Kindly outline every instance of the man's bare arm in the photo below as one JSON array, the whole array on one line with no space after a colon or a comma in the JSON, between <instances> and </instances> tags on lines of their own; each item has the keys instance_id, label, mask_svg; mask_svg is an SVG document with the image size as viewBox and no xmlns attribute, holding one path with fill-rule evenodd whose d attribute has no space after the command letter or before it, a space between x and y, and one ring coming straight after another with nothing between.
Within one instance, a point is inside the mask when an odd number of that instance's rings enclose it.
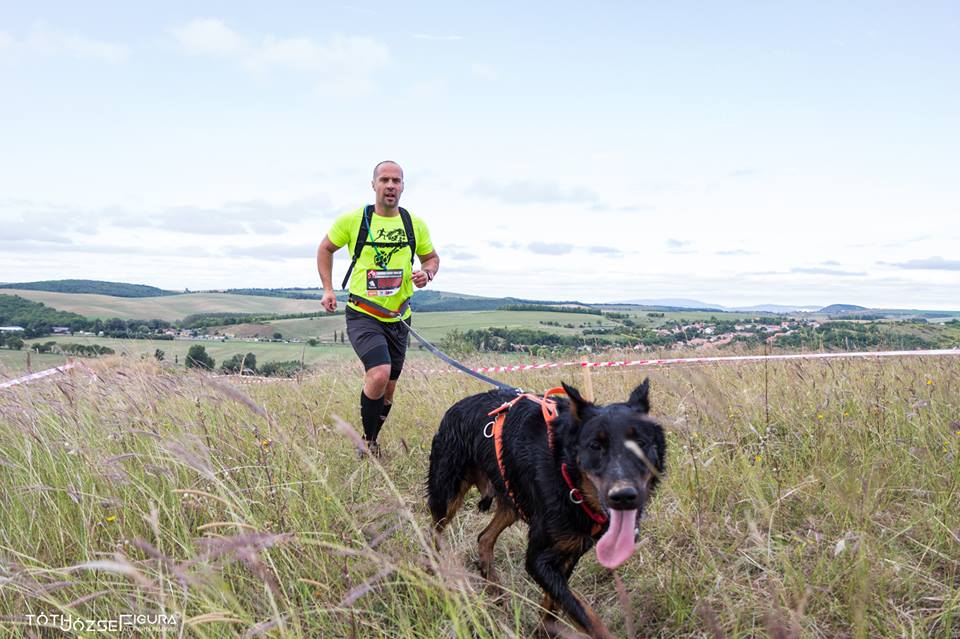
<instances>
[{"instance_id":1,"label":"man's bare arm","mask_svg":"<svg viewBox=\"0 0 960 639\"><path fill-rule=\"evenodd\" d=\"M332 283L332 274L333 254L340 248L329 240L329 237L325 235L318 248L317 253L317 266L324 292L321 302L322 306L329 312L334 312L337 307L337 302Z\"/></svg>"},{"instance_id":2,"label":"man's bare arm","mask_svg":"<svg viewBox=\"0 0 960 639\"><path fill-rule=\"evenodd\" d=\"M439 269L440 260L438 255L434 250L428 254L418 256L420 263L420 269L412 273L412 281L417 288L423 288L430 281L434 279Z\"/></svg>"}]
</instances>

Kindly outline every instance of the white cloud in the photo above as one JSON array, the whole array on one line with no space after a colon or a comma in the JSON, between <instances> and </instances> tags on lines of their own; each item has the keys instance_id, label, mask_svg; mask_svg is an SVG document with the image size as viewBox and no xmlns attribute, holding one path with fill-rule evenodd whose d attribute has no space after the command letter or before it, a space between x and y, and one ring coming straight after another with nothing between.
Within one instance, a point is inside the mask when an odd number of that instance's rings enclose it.
<instances>
[{"instance_id":1,"label":"white cloud","mask_svg":"<svg viewBox=\"0 0 960 639\"><path fill-rule=\"evenodd\" d=\"M230 257L245 257L263 260L278 261L289 259L314 259L317 252L317 243L312 243L300 244L260 244L252 246L237 246L227 247L223 252Z\"/></svg>"},{"instance_id":2,"label":"white cloud","mask_svg":"<svg viewBox=\"0 0 960 639\"><path fill-rule=\"evenodd\" d=\"M0 221L5 229L4 240L17 238L48 242L69 243L77 239L69 237L75 234L100 235L118 229L128 232L135 230L158 230L186 235L209 236L265 235L278 236L288 233L292 227L310 220L329 220L335 215L335 208L327 194L319 193L286 202L270 202L262 200L234 201L208 207L196 206L170 206L158 208L134 208L114 205L98 208L75 208L60 204L23 201L0 200Z\"/></svg>"},{"instance_id":3,"label":"white cloud","mask_svg":"<svg viewBox=\"0 0 960 639\"><path fill-rule=\"evenodd\" d=\"M791 272L801 274L823 275L847 277L848 276L865 276L867 273L860 271L844 271L837 269L814 267L807 268L805 267L796 267L791 269Z\"/></svg>"},{"instance_id":4,"label":"white cloud","mask_svg":"<svg viewBox=\"0 0 960 639\"><path fill-rule=\"evenodd\" d=\"M487 179L482 179L477 181L466 190L466 194L492 198L508 204L566 203L575 204L592 204L602 207L599 196L593 189L581 187L566 188L555 182L547 180L515 180L505 183L500 183Z\"/></svg>"},{"instance_id":5,"label":"white cloud","mask_svg":"<svg viewBox=\"0 0 960 639\"><path fill-rule=\"evenodd\" d=\"M44 26L37 26L21 38L16 38L7 33L0 32L0 55L7 57L18 57L41 55L63 55L79 59L116 63L124 61L129 56L129 48L124 45L90 38L78 34L61 31Z\"/></svg>"},{"instance_id":6,"label":"white cloud","mask_svg":"<svg viewBox=\"0 0 960 639\"><path fill-rule=\"evenodd\" d=\"M574 249L573 245L565 243L531 242L528 246L531 252L536 254L553 255L563 255L569 253Z\"/></svg>"},{"instance_id":7,"label":"white cloud","mask_svg":"<svg viewBox=\"0 0 960 639\"><path fill-rule=\"evenodd\" d=\"M219 20L207 18L194 20L172 30L172 34L183 50L193 55L208 56L233 61L247 71L261 73L276 71L289 71L316 75L324 88L345 91L368 90L372 88L373 76L389 64L390 54L386 45L370 37L335 35L324 43L305 36L285 38L268 35L258 40L240 34Z\"/></svg>"},{"instance_id":8,"label":"white cloud","mask_svg":"<svg viewBox=\"0 0 960 639\"><path fill-rule=\"evenodd\" d=\"M884 262L878 262L882 264L908 270L932 270L955 271L960 271L960 260L948 260L939 256L929 257L930 258L916 259L898 263Z\"/></svg>"},{"instance_id":9,"label":"white cloud","mask_svg":"<svg viewBox=\"0 0 960 639\"><path fill-rule=\"evenodd\" d=\"M224 25L221 21L213 19L197 19L172 30L174 36L184 49L191 53L220 56L226 57L243 54L249 47L248 43L238 34Z\"/></svg>"}]
</instances>

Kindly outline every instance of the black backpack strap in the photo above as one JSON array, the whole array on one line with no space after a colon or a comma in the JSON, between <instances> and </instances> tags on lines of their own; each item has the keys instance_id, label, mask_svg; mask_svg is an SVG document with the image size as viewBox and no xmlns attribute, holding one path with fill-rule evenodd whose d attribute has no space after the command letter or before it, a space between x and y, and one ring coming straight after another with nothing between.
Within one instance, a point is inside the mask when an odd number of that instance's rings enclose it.
<instances>
[{"instance_id":1,"label":"black backpack strap","mask_svg":"<svg viewBox=\"0 0 960 639\"><path fill-rule=\"evenodd\" d=\"M368 239L372 234L370 225L372 216L375 209L374 205L366 205L363 211L353 256L341 286L342 290L348 288L349 280L355 265L359 258L365 245L369 243ZM401 207L399 210L404 229L411 252L410 262L413 266L416 251L416 238L414 232L412 218L408 211Z\"/></svg>"},{"instance_id":2,"label":"black backpack strap","mask_svg":"<svg viewBox=\"0 0 960 639\"><path fill-rule=\"evenodd\" d=\"M416 240L413 228L412 218L408 211L400 206L399 210L402 221L409 246L411 250L411 265L413 265L414 257L416 254Z\"/></svg>"},{"instance_id":3,"label":"black backpack strap","mask_svg":"<svg viewBox=\"0 0 960 639\"><path fill-rule=\"evenodd\" d=\"M367 242L367 238L370 233L371 216L374 209L374 205L366 205L364 208L352 259L342 283L341 289L347 289L351 275L355 265L361 254L364 246Z\"/></svg>"}]
</instances>

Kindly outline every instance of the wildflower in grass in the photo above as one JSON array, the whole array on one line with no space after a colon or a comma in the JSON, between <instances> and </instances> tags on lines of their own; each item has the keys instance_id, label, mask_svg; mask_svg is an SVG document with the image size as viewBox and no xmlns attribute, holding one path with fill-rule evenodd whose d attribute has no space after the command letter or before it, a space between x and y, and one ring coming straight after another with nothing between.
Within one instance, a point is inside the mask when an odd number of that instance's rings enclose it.
<instances>
[{"instance_id":1,"label":"wildflower in grass","mask_svg":"<svg viewBox=\"0 0 960 639\"><path fill-rule=\"evenodd\" d=\"M758 463L762 461L762 455L758 454L756 454L754 460L757 464Z\"/></svg>"},{"instance_id":2,"label":"wildflower in grass","mask_svg":"<svg viewBox=\"0 0 960 639\"><path fill-rule=\"evenodd\" d=\"M933 385L933 383L934 383L932 379L928 379L926 382L927 385Z\"/></svg>"},{"instance_id":3,"label":"wildflower in grass","mask_svg":"<svg viewBox=\"0 0 960 639\"><path fill-rule=\"evenodd\" d=\"M111 515L107 517L106 518L106 522L111 523L112 523L117 520L117 516L115 515Z\"/></svg>"},{"instance_id":4,"label":"wildflower in grass","mask_svg":"<svg viewBox=\"0 0 960 639\"><path fill-rule=\"evenodd\" d=\"M823 414L817 414L817 420L822 421L824 418Z\"/></svg>"},{"instance_id":5,"label":"wildflower in grass","mask_svg":"<svg viewBox=\"0 0 960 639\"><path fill-rule=\"evenodd\" d=\"M272 441L268 439L264 439L261 443L264 448L269 448L272 443Z\"/></svg>"}]
</instances>

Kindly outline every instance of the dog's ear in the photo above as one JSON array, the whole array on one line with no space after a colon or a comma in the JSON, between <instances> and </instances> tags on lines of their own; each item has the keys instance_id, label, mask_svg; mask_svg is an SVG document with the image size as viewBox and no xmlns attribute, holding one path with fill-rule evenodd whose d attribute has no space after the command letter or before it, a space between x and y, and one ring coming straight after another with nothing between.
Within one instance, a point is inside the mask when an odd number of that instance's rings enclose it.
<instances>
[{"instance_id":1,"label":"dog's ear","mask_svg":"<svg viewBox=\"0 0 960 639\"><path fill-rule=\"evenodd\" d=\"M633 390L627 402L628 406L639 412L644 414L648 413L650 408L648 396L649 392L649 378L645 378L643 382Z\"/></svg>"},{"instance_id":2,"label":"dog's ear","mask_svg":"<svg viewBox=\"0 0 960 639\"><path fill-rule=\"evenodd\" d=\"M562 382L561 382L564 389L570 400L571 411L575 420L580 421L583 419L588 408L594 405L582 397L577 389Z\"/></svg>"}]
</instances>

